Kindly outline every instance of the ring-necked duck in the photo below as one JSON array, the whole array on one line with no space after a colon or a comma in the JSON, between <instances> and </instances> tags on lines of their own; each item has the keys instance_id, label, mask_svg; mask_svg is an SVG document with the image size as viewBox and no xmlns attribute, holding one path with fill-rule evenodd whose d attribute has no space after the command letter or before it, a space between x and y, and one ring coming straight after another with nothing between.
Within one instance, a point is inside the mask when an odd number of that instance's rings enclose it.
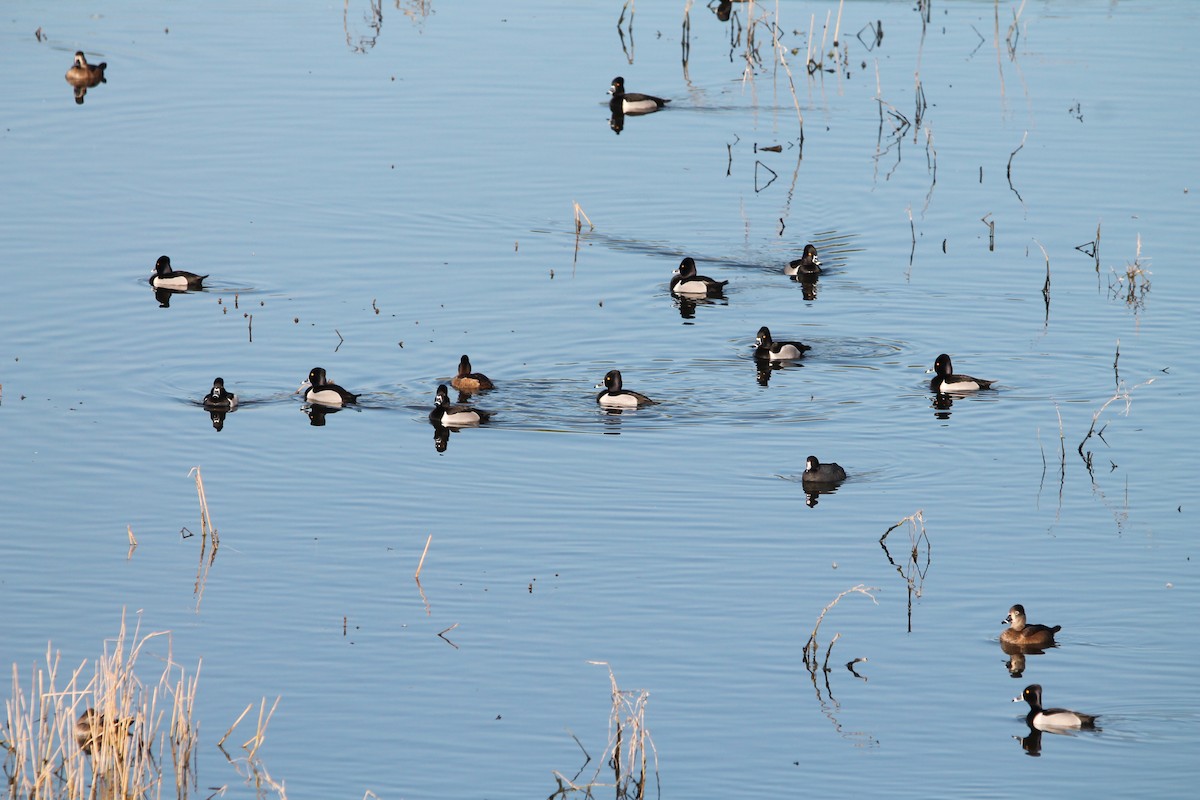
<instances>
[{"instance_id":1,"label":"ring-necked duck","mask_svg":"<svg viewBox=\"0 0 1200 800\"><path fill-rule=\"evenodd\" d=\"M350 403L355 403L359 395L351 393L342 387L327 380L326 369L317 366L311 370L306 381L299 387L298 392L303 392L306 402L330 406L339 406Z\"/></svg>"},{"instance_id":2,"label":"ring-necked duck","mask_svg":"<svg viewBox=\"0 0 1200 800\"><path fill-rule=\"evenodd\" d=\"M1004 630L1000 637L1001 642L1010 644L1037 647L1046 647L1054 645L1054 635L1062 629L1060 625L1049 627L1044 625L1027 623L1025 610L1022 604L1016 604L1010 608L1009 613L1002 624L1007 623L1010 627Z\"/></svg>"},{"instance_id":3,"label":"ring-necked duck","mask_svg":"<svg viewBox=\"0 0 1200 800\"><path fill-rule=\"evenodd\" d=\"M452 379L451 385L460 391L469 392L494 389L496 385L486 376L480 373L474 373L468 356L464 354L460 360L456 377Z\"/></svg>"},{"instance_id":4,"label":"ring-necked duck","mask_svg":"<svg viewBox=\"0 0 1200 800\"><path fill-rule=\"evenodd\" d=\"M616 110L620 110L623 114L632 115L643 114L657 111L671 100L639 93L625 93L624 78L619 76L613 79L609 92L613 96L609 106Z\"/></svg>"},{"instance_id":5,"label":"ring-necked duck","mask_svg":"<svg viewBox=\"0 0 1200 800\"><path fill-rule=\"evenodd\" d=\"M801 258L790 262L784 269L784 274L789 276L804 275L818 275L821 271L821 262L818 257L816 248L811 243L805 245Z\"/></svg>"},{"instance_id":6,"label":"ring-necked duck","mask_svg":"<svg viewBox=\"0 0 1200 800\"><path fill-rule=\"evenodd\" d=\"M74 62L65 75L65 79L74 86L92 87L105 80L104 73L107 66L106 61L96 65L88 64L85 55L82 51L77 51L74 56Z\"/></svg>"},{"instance_id":7,"label":"ring-necked duck","mask_svg":"<svg viewBox=\"0 0 1200 800\"><path fill-rule=\"evenodd\" d=\"M946 354L940 354L937 358L932 369L926 372L937 372L930 384L932 390L939 393L976 391L990 388L995 381L979 379L971 376L954 374L950 356Z\"/></svg>"},{"instance_id":8,"label":"ring-necked duck","mask_svg":"<svg viewBox=\"0 0 1200 800\"><path fill-rule=\"evenodd\" d=\"M693 258L685 257L674 272L670 284L670 292L677 294L699 295L710 296L721 296L728 281L718 281L706 276L698 275L696 271L696 266Z\"/></svg>"},{"instance_id":9,"label":"ring-necked duck","mask_svg":"<svg viewBox=\"0 0 1200 800\"><path fill-rule=\"evenodd\" d=\"M202 283L209 275L200 275L185 271L172 269L169 256L163 255L158 258L155 265L155 273L149 277L149 283L156 288L164 288L184 290L202 288Z\"/></svg>"},{"instance_id":10,"label":"ring-necked duck","mask_svg":"<svg viewBox=\"0 0 1200 800\"><path fill-rule=\"evenodd\" d=\"M134 723L133 719L115 721L99 713L93 708L88 708L80 714L74 725L74 735L77 744L85 754L91 754L93 749L106 743L119 745L123 740L114 737L121 733L128 735L132 733L130 729Z\"/></svg>"},{"instance_id":11,"label":"ring-necked duck","mask_svg":"<svg viewBox=\"0 0 1200 800\"><path fill-rule=\"evenodd\" d=\"M429 416L430 422L437 426L449 428L468 426L473 426L486 422L490 418L491 413L465 405L459 405L451 404L446 384L440 384L436 390L435 405Z\"/></svg>"},{"instance_id":12,"label":"ring-necked duck","mask_svg":"<svg viewBox=\"0 0 1200 800\"><path fill-rule=\"evenodd\" d=\"M223 378L219 377L214 379L212 388L203 400L203 404L206 409L213 410L233 411L237 405L237 400L236 396L225 389Z\"/></svg>"},{"instance_id":13,"label":"ring-necked duck","mask_svg":"<svg viewBox=\"0 0 1200 800\"><path fill-rule=\"evenodd\" d=\"M605 387L605 391L600 392L596 399L601 406L615 408L635 408L640 406L656 404L655 402L646 396L636 392L622 388L622 377L619 370L610 370L604 377L602 384L598 384L595 388Z\"/></svg>"},{"instance_id":14,"label":"ring-necked duck","mask_svg":"<svg viewBox=\"0 0 1200 800\"><path fill-rule=\"evenodd\" d=\"M847 476L845 470L836 463L822 463L814 456L810 455L806 460L806 467L802 477L802 483L835 483L845 480Z\"/></svg>"},{"instance_id":15,"label":"ring-necked duck","mask_svg":"<svg viewBox=\"0 0 1200 800\"><path fill-rule=\"evenodd\" d=\"M1042 687L1038 684L1031 684L1025 688L1021 696L1013 698L1013 702L1027 701L1031 709L1025 718L1030 727L1042 730L1048 730L1069 728L1095 729L1096 716L1061 708L1051 708L1047 709L1042 707Z\"/></svg>"},{"instance_id":16,"label":"ring-necked duck","mask_svg":"<svg viewBox=\"0 0 1200 800\"><path fill-rule=\"evenodd\" d=\"M813 348L798 341L774 341L768 328L764 326L759 329L756 339L755 355L756 359L777 360L792 360L801 358L805 352Z\"/></svg>"}]
</instances>

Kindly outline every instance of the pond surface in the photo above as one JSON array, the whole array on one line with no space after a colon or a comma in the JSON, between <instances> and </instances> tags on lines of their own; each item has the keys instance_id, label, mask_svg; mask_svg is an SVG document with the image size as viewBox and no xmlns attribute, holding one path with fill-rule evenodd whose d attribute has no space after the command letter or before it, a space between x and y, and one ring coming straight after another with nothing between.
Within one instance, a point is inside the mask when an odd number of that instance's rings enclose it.
<instances>
[{"instance_id":1,"label":"pond surface","mask_svg":"<svg viewBox=\"0 0 1200 800\"><path fill-rule=\"evenodd\" d=\"M1195 130L1189 122L1200 7L1170 3L936 3L926 22L911 3L779 4L784 70L769 34L776 8L737 3L728 23L703 4L641 3L631 21L619 3L365 3L41 4L17 0L4 13L0 340L1 665L15 664L24 683L51 643L71 668L99 656L126 614L146 632L171 630L174 661L202 666L193 720L200 725L199 794L256 795L214 746L247 704L282 697L258 756L291 797L542 797L556 791L555 771L586 783L603 764L611 697L607 661L621 688L645 692L663 797L778 795L998 796L1019 785L1067 795L1189 796L1200 777L1195 492L1196 421ZM472 400L495 418L437 442L426 414L463 353L499 387ZM1047 702L1101 715L1101 732L1044 736L1036 760L1023 749L1025 706L1009 702L1028 683L1043 684ZM1014 679L997 637L1012 603L1063 632ZM357 408L311 415L293 392L314 365L363 398ZM940 352L998 387L971 397L935 398L925 373ZM672 298L667 283L683 255L728 285L724 298L694 304ZM592 387L611 369L659 404L616 416L600 411ZM758 370L751 349L759 326L813 347L800 363ZM177 268L211 275L207 290L157 298L145 279L164 252ZM663 113L612 120L606 90L617 74L630 89L672 99ZM220 546L198 597L201 538L193 467L200 466ZM836 491L807 497L800 477L808 454L843 465L850 476ZM219 374L242 402L217 431L199 401ZM108 72L78 103L63 75L77 49ZM814 285L784 278L781 267L813 241L826 268ZM803 650L823 609L854 586L825 616L816 637L829 673L807 668ZM828 70L805 70L809 44Z\"/></svg>"}]
</instances>

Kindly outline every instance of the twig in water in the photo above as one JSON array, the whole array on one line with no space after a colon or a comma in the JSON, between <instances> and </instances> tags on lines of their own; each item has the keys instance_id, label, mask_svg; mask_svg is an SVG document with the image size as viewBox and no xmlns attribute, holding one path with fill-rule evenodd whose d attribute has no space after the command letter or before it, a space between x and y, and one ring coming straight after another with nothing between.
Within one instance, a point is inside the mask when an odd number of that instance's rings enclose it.
<instances>
[{"instance_id":1,"label":"twig in water","mask_svg":"<svg viewBox=\"0 0 1200 800\"><path fill-rule=\"evenodd\" d=\"M1045 259L1046 271L1045 279L1042 291L1045 307L1045 313L1044 328L1048 325L1048 321L1050 305L1050 291L1051 279L1050 264L1047 251L1038 240L1034 239L1035 242L1041 250Z\"/></svg>"},{"instance_id":2,"label":"twig in water","mask_svg":"<svg viewBox=\"0 0 1200 800\"><path fill-rule=\"evenodd\" d=\"M335 333L339 339L339 343L335 349L334 353L338 352L338 351L344 342L343 338L339 331L335 328Z\"/></svg>"},{"instance_id":3,"label":"twig in water","mask_svg":"<svg viewBox=\"0 0 1200 800\"><path fill-rule=\"evenodd\" d=\"M1029 131L1025 131L1021 142L1017 148L1011 152L1007 163L1006 174L1010 188L1017 196L1019 201L1023 204L1023 200L1020 194L1013 185L1011 175L1012 162L1015 155L1024 147Z\"/></svg>"},{"instance_id":4,"label":"twig in water","mask_svg":"<svg viewBox=\"0 0 1200 800\"><path fill-rule=\"evenodd\" d=\"M441 638L456 649L459 649L458 645L447 638L444 634L458 627L460 623L454 623L454 624L444 629L437 634L439 638Z\"/></svg>"},{"instance_id":5,"label":"twig in water","mask_svg":"<svg viewBox=\"0 0 1200 800\"><path fill-rule=\"evenodd\" d=\"M981 218L981 220L989 229L989 252L994 251L994 240L995 224L994 220L988 219L992 216L990 211Z\"/></svg>"},{"instance_id":6,"label":"twig in water","mask_svg":"<svg viewBox=\"0 0 1200 800\"><path fill-rule=\"evenodd\" d=\"M815 669L815 658L817 651L817 644L816 637L820 626L826 614L844 597L852 593L859 593L870 597L874 603L878 604L871 592L878 591L878 587L868 587L862 583L840 593L820 612L809 639L804 648L804 658L807 663L811 655L813 668Z\"/></svg>"},{"instance_id":7,"label":"twig in water","mask_svg":"<svg viewBox=\"0 0 1200 800\"><path fill-rule=\"evenodd\" d=\"M424 549L414 576L418 581L432 538L432 534L429 534Z\"/></svg>"}]
</instances>

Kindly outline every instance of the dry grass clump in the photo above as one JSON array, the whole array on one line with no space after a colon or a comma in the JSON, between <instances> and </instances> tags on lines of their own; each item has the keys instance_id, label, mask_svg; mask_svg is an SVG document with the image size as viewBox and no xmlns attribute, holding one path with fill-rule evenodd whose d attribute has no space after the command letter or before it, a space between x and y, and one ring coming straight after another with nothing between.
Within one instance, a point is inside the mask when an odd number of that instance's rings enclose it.
<instances>
[{"instance_id":1,"label":"dry grass clump","mask_svg":"<svg viewBox=\"0 0 1200 800\"><path fill-rule=\"evenodd\" d=\"M93 675L85 682L86 660L60 684L60 654L47 647L46 664L32 667L26 692L22 687L17 666L13 665L13 681L0 741L5 751L4 770L10 796L48 799L161 797L164 780L174 782L176 795L183 798L196 789L194 766L198 732L192 718L200 664L191 676L171 656L171 637L166 631L142 635L139 627L129 634L123 617L117 638L106 642L103 655L95 662ZM156 639L164 639L168 648L157 683L144 683L137 675L136 664L147 644Z\"/></svg>"},{"instance_id":2,"label":"dry grass clump","mask_svg":"<svg viewBox=\"0 0 1200 800\"><path fill-rule=\"evenodd\" d=\"M1123 271L1112 270L1109 281L1109 292L1111 297L1123 299L1127 306L1136 312L1142 309L1151 286L1149 277L1152 273L1146 268L1141 255L1142 244L1140 234L1137 239L1135 259L1124 267Z\"/></svg>"},{"instance_id":3,"label":"dry grass clump","mask_svg":"<svg viewBox=\"0 0 1200 800\"><path fill-rule=\"evenodd\" d=\"M645 712L650 692L643 690L620 690L610 665L605 662L588 662L605 666L609 671L612 702L609 723L609 737L604 758L590 781L582 784L575 783L579 773L571 780L554 770L558 788L549 798L562 797L577 793L586 798L593 798L593 790L606 787L613 788L617 800L641 800L646 797L649 773L652 768L656 782L656 794L661 795L661 788L658 784L657 752L645 722ZM598 780L605 765L613 771L613 783L605 783ZM585 767L591 758L584 749Z\"/></svg>"}]
</instances>

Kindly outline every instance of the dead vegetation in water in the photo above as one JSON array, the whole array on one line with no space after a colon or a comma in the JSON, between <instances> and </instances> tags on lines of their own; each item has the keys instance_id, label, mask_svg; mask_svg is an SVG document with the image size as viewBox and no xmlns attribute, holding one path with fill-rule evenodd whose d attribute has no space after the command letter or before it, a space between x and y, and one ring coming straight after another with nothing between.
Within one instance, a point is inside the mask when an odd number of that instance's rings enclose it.
<instances>
[{"instance_id":1,"label":"dead vegetation in water","mask_svg":"<svg viewBox=\"0 0 1200 800\"><path fill-rule=\"evenodd\" d=\"M907 592L907 631L912 633L912 623L913 601L920 598L923 592L923 583L931 563L930 542L925 526L922 510L917 510L914 514L907 516L887 529L880 538L879 542L889 562L906 582ZM887 543L888 536L895 530L907 524L909 536L909 547L899 562L892 556Z\"/></svg>"},{"instance_id":2,"label":"dead vegetation in water","mask_svg":"<svg viewBox=\"0 0 1200 800\"><path fill-rule=\"evenodd\" d=\"M1113 267L1110 272L1108 289L1110 298L1122 300L1128 308L1136 313L1142 310L1151 287L1150 273L1141 255L1142 241L1139 233L1137 239L1135 257L1119 271Z\"/></svg>"},{"instance_id":3,"label":"dead vegetation in water","mask_svg":"<svg viewBox=\"0 0 1200 800\"><path fill-rule=\"evenodd\" d=\"M93 674L88 678L86 661L64 678L60 656L48 644L45 665L32 667L26 689L22 685L19 669L14 663L11 698L7 701L2 743L5 752L4 771L11 797L33 797L54 800L161 797L165 786L174 786L174 795L185 798L197 789L195 769L198 729L193 717L200 663L191 675L172 658L169 632L141 634L139 625L130 633L123 616L117 639L106 642L103 655L95 661ZM138 676L138 658L156 642L166 643L166 655L156 656L164 662L156 682L146 683Z\"/></svg>"},{"instance_id":4,"label":"dead vegetation in water","mask_svg":"<svg viewBox=\"0 0 1200 800\"><path fill-rule=\"evenodd\" d=\"M840 705L832 691L829 662L834 644L840 639L840 633L835 633L827 645L823 662L818 662L819 646L817 635L826 614L838 604L841 599L852 594L863 594L877 604L873 594L878 588L859 584L840 593L821 611L803 651L804 664L809 673L816 698L822 712L830 721L839 735L859 742L862 746L873 747L878 746L878 740L866 731L847 731L838 719ZM867 677L857 672L854 666L868 661L867 657L856 657L845 663L846 669L855 677L865 682ZM818 682L818 672L822 679Z\"/></svg>"},{"instance_id":5,"label":"dead vegetation in water","mask_svg":"<svg viewBox=\"0 0 1200 800\"><path fill-rule=\"evenodd\" d=\"M584 754L585 762L570 780L557 770L553 772L558 787L550 796L550 800L572 796L592 798L596 789L612 789L617 800L641 800L646 797L652 771L656 796L661 796L657 752L645 721L649 692L645 690L623 690L619 688L611 667L607 662L588 662L606 667L609 671L612 704L610 709L608 741L600 765L589 781L579 783L579 777L593 760L577 737L572 736ZM600 781L600 776L605 767L613 771L612 783Z\"/></svg>"}]
</instances>

